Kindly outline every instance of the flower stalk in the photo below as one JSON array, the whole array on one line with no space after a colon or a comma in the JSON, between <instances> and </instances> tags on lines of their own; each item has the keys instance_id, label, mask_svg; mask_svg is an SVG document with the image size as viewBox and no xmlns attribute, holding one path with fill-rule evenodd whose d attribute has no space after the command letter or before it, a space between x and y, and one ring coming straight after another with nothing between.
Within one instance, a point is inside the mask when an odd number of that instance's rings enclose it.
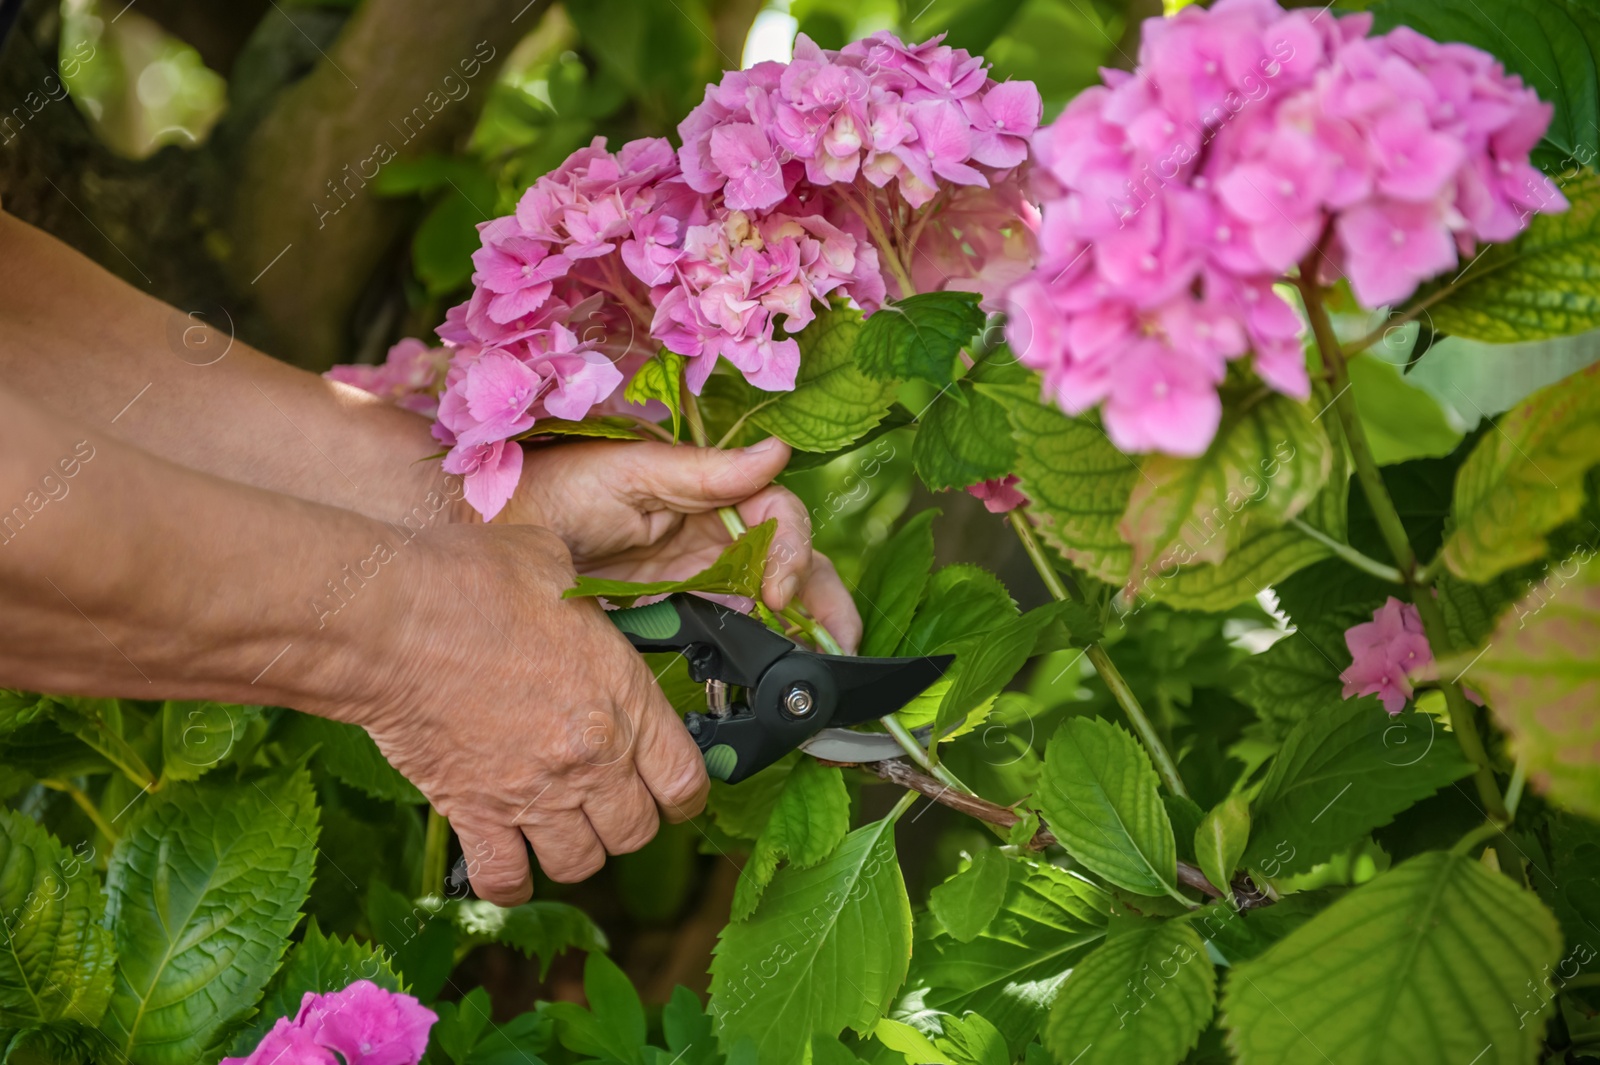
<instances>
[{"instance_id":1,"label":"flower stalk","mask_svg":"<svg viewBox=\"0 0 1600 1065\"><path fill-rule=\"evenodd\" d=\"M1091 641L1084 652L1143 743L1163 783L1171 794L1184 798L1191 798L1175 763L1155 727L1126 680L1099 642ZM1058 601L1067 601L1073 597L1045 553L1023 511L1021 507L1010 512L1006 519L1015 531L1033 565L1053 598Z\"/></svg>"}]
</instances>

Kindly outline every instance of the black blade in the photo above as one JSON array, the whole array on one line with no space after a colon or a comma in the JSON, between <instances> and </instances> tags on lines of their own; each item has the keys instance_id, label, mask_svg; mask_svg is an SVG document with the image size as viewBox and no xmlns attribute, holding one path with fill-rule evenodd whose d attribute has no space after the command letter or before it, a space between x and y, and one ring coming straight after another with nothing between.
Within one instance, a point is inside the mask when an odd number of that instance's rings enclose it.
<instances>
[{"instance_id":1,"label":"black blade","mask_svg":"<svg viewBox=\"0 0 1600 1065\"><path fill-rule=\"evenodd\" d=\"M954 655L939 655L916 658L866 658L846 656L815 655L827 664L838 686L838 701L829 725L843 727L872 721L898 710L942 677L954 659Z\"/></svg>"}]
</instances>

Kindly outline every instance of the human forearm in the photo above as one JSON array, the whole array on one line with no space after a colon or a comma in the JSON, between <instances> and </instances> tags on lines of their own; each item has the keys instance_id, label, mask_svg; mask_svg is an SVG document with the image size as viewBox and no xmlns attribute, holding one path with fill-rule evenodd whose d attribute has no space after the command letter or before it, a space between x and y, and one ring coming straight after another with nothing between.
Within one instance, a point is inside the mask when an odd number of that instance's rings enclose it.
<instances>
[{"instance_id":1,"label":"human forearm","mask_svg":"<svg viewBox=\"0 0 1600 1065\"><path fill-rule=\"evenodd\" d=\"M195 698L288 705L340 717L367 701L374 682L366 670L400 615L392 601L405 592L404 582L347 581L350 566L359 566L382 540L404 552L407 534L371 518L230 482L176 466L0 389L0 685L35 690L148 698ZM342 587L347 598L365 594L360 623L336 617L347 601L332 592Z\"/></svg>"},{"instance_id":2,"label":"human forearm","mask_svg":"<svg viewBox=\"0 0 1600 1065\"><path fill-rule=\"evenodd\" d=\"M140 293L53 238L0 211L0 377L16 391L172 462L233 480L395 521L412 512L446 484L436 462L417 462L437 450L424 419L365 394L279 362L231 339L229 324L194 317Z\"/></svg>"}]
</instances>

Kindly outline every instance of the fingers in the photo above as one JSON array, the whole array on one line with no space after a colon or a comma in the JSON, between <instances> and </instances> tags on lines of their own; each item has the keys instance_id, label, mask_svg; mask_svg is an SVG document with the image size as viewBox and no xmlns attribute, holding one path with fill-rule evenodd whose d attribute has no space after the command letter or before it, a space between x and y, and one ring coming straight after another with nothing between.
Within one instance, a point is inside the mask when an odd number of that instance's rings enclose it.
<instances>
[{"instance_id":1,"label":"fingers","mask_svg":"<svg viewBox=\"0 0 1600 1065\"><path fill-rule=\"evenodd\" d=\"M532 895L532 880L522 836L515 828L506 826L493 827L466 819L456 819L451 822L460 840L464 859L472 888L478 897L504 907L516 906L528 901Z\"/></svg>"},{"instance_id":2,"label":"fingers","mask_svg":"<svg viewBox=\"0 0 1600 1065\"><path fill-rule=\"evenodd\" d=\"M585 813L579 810L552 810L540 813L536 821L522 825L522 832L532 846L542 871L552 880L562 883L574 883L588 878L600 870L606 858L606 851Z\"/></svg>"},{"instance_id":3,"label":"fingers","mask_svg":"<svg viewBox=\"0 0 1600 1065\"><path fill-rule=\"evenodd\" d=\"M704 807L709 785L702 755L681 720L658 690L654 689L640 716L634 762L638 777L653 797L661 813L669 822L678 823L697 815Z\"/></svg>"},{"instance_id":4,"label":"fingers","mask_svg":"<svg viewBox=\"0 0 1600 1065\"><path fill-rule=\"evenodd\" d=\"M747 525L754 526L770 519L777 519L777 525L763 576L763 601L773 610L783 610L810 578L813 566L810 516L803 502L791 492L778 486L771 486L755 494L739 505L738 510Z\"/></svg>"},{"instance_id":5,"label":"fingers","mask_svg":"<svg viewBox=\"0 0 1600 1065\"><path fill-rule=\"evenodd\" d=\"M853 599L830 559L819 553L814 553L810 578L801 592L801 600L810 612L834 637L847 654L857 654L863 632L863 623Z\"/></svg>"},{"instance_id":6,"label":"fingers","mask_svg":"<svg viewBox=\"0 0 1600 1065\"><path fill-rule=\"evenodd\" d=\"M772 438L743 449L722 452L713 448L680 447L654 442L632 444L616 452L621 475L636 501L644 506L653 501L683 513L699 513L743 501L770 483L789 461L790 449L779 440Z\"/></svg>"},{"instance_id":7,"label":"fingers","mask_svg":"<svg viewBox=\"0 0 1600 1065\"><path fill-rule=\"evenodd\" d=\"M641 848L655 836L660 820L656 803L640 778L630 768L629 772L619 774L613 786L597 790L584 800L583 811L607 852L614 855L630 853Z\"/></svg>"}]
</instances>

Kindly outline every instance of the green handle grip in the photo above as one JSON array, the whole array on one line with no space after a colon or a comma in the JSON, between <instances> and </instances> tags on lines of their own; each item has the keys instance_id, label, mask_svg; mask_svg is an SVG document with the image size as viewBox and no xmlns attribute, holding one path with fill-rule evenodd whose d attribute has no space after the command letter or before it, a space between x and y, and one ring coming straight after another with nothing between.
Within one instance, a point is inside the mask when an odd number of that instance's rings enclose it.
<instances>
[{"instance_id":1,"label":"green handle grip","mask_svg":"<svg viewBox=\"0 0 1600 1065\"><path fill-rule=\"evenodd\" d=\"M624 635L636 636L645 641L658 641L669 640L677 634L681 626L681 620L677 610L670 600L664 600L653 604L608 612L607 616Z\"/></svg>"}]
</instances>

